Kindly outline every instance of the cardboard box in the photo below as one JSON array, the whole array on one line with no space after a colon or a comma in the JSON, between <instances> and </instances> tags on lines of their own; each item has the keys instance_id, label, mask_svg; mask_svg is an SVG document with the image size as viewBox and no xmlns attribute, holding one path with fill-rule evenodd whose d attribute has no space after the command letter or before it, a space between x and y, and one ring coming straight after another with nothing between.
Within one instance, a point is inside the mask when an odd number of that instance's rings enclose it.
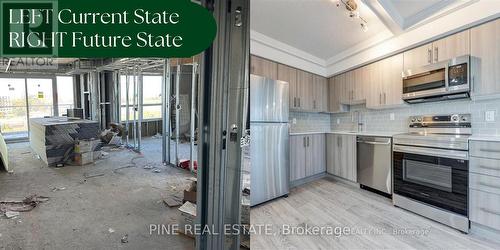
<instances>
[{"instance_id":1,"label":"cardboard box","mask_svg":"<svg viewBox=\"0 0 500 250\"><path fill-rule=\"evenodd\" d=\"M75 164L80 165L86 165L94 162L94 154L91 150L90 152L80 153L75 153L74 160Z\"/></svg>"},{"instance_id":2,"label":"cardboard box","mask_svg":"<svg viewBox=\"0 0 500 250\"><path fill-rule=\"evenodd\" d=\"M196 204L196 200L197 192L195 191L184 190L184 195L183 202L191 202L195 204Z\"/></svg>"},{"instance_id":3,"label":"cardboard box","mask_svg":"<svg viewBox=\"0 0 500 250\"><path fill-rule=\"evenodd\" d=\"M89 141L78 141L75 143L74 152L77 153L85 153L91 151L92 151L92 143Z\"/></svg>"},{"instance_id":4,"label":"cardboard box","mask_svg":"<svg viewBox=\"0 0 500 250\"><path fill-rule=\"evenodd\" d=\"M193 237L195 237L190 233L193 231L195 221L196 217L196 204L194 204L190 202L185 202L180 208L179 206L179 210L181 213L179 223L179 231L188 236ZM184 230L188 227L189 228L190 227L191 228L191 232ZM188 225L190 226L185 226Z\"/></svg>"},{"instance_id":5,"label":"cardboard box","mask_svg":"<svg viewBox=\"0 0 500 250\"><path fill-rule=\"evenodd\" d=\"M97 147L100 141L101 140L97 140L93 139L94 140L82 140L75 142L74 152L77 153L84 153L94 151Z\"/></svg>"}]
</instances>

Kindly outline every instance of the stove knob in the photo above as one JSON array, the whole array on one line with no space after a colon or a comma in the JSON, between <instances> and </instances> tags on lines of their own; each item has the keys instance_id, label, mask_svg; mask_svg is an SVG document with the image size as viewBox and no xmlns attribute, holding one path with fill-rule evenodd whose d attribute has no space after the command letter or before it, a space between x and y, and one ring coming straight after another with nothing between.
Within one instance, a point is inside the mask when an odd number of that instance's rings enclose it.
<instances>
[{"instance_id":1,"label":"stove knob","mask_svg":"<svg viewBox=\"0 0 500 250\"><path fill-rule=\"evenodd\" d=\"M417 122L422 122L422 118L420 117L418 117L417 120Z\"/></svg>"},{"instance_id":2,"label":"stove knob","mask_svg":"<svg viewBox=\"0 0 500 250\"><path fill-rule=\"evenodd\" d=\"M416 120L415 118L411 118L411 122L413 123L417 121Z\"/></svg>"},{"instance_id":3,"label":"stove knob","mask_svg":"<svg viewBox=\"0 0 500 250\"><path fill-rule=\"evenodd\" d=\"M467 117L463 116L461 117L461 121L466 122L467 121Z\"/></svg>"},{"instance_id":4,"label":"stove knob","mask_svg":"<svg viewBox=\"0 0 500 250\"><path fill-rule=\"evenodd\" d=\"M459 116L457 115L453 115L452 117L451 115L451 120L454 122L458 122L459 120Z\"/></svg>"}]
</instances>

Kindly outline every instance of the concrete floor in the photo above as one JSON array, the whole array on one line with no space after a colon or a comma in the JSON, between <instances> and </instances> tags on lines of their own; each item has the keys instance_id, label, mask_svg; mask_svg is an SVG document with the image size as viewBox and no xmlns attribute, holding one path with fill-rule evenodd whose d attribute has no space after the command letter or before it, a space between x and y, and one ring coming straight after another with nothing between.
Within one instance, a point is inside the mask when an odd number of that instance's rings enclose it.
<instances>
[{"instance_id":1,"label":"concrete floor","mask_svg":"<svg viewBox=\"0 0 500 250\"><path fill-rule=\"evenodd\" d=\"M187 171L161 165L161 140L148 138L143 140L143 157L135 159L136 167L116 169L131 164L131 160L139 155L126 149L115 151L109 151L109 155L93 164L85 166L68 166L61 168L52 168L44 166L35 156L27 143L9 144L11 161L15 173L0 172L0 200L8 198L21 198L35 194L50 197L49 201L41 204L30 212L23 212L15 219L0 218L0 249L165 249L194 249L194 240L183 235L149 235L149 224L170 224L177 223L179 215L177 208L168 208L162 201L162 197L172 193L179 193L190 184L186 178L193 176ZM185 158L189 158L189 145L184 143L179 151L187 154ZM161 170L159 174L150 169L144 169L143 165L151 165ZM85 179L84 174L101 174L105 175ZM121 243L121 239L127 233L129 243ZM58 188L63 190L53 191Z\"/></svg>"}]
</instances>

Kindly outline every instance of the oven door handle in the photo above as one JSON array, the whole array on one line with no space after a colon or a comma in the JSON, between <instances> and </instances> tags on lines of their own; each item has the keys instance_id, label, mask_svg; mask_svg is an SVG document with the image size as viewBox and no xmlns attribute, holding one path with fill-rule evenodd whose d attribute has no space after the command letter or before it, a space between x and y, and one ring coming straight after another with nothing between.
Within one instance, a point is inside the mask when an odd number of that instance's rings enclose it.
<instances>
[{"instance_id":1,"label":"oven door handle","mask_svg":"<svg viewBox=\"0 0 500 250\"><path fill-rule=\"evenodd\" d=\"M468 151L451 150L432 148L428 148L416 147L400 145L394 145L392 150L396 152L409 153L421 155L426 155L440 157L453 159L468 160Z\"/></svg>"}]
</instances>

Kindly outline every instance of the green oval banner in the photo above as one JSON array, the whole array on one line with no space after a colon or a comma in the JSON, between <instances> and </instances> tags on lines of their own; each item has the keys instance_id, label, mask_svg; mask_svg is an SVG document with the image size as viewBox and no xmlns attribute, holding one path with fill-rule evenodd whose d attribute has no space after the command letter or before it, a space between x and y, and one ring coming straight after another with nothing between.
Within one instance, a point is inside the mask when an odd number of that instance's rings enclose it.
<instances>
[{"instance_id":1,"label":"green oval banner","mask_svg":"<svg viewBox=\"0 0 500 250\"><path fill-rule=\"evenodd\" d=\"M78 1L72 0L42 0L38 1L8 0L0 0L1 14L1 48L0 57L37 56L70 57L98 58L103 57L190 57L200 53L211 45L216 35L216 23L212 13L200 5L187 0L123 0L119 1L93 0Z\"/></svg>"}]
</instances>

